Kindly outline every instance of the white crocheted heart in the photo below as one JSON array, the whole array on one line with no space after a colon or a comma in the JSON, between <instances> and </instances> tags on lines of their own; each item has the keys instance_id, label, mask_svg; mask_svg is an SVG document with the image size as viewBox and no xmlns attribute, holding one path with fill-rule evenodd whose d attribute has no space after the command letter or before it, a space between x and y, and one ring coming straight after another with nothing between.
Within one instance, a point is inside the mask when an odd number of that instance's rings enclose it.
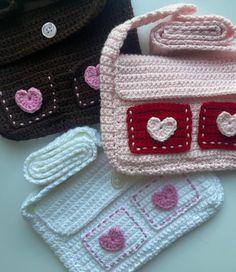
<instances>
[{"instance_id":1,"label":"white crocheted heart","mask_svg":"<svg viewBox=\"0 0 236 272\"><path fill-rule=\"evenodd\" d=\"M225 111L224 111L218 115L217 120L216 119L217 125L219 130L224 136L231 137L236 135L236 114L232 115L229 113Z\"/></svg>"},{"instance_id":2,"label":"white crocheted heart","mask_svg":"<svg viewBox=\"0 0 236 272\"><path fill-rule=\"evenodd\" d=\"M158 141L160 142L164 142L170 138L175 132L177 128L177 122L174 118L170 117L168 117L162 120L162 122L159 118L155 117L152 117L148 120L147 125L147 130L150 135L153 139Z\"/></svg>"}]
</instances>

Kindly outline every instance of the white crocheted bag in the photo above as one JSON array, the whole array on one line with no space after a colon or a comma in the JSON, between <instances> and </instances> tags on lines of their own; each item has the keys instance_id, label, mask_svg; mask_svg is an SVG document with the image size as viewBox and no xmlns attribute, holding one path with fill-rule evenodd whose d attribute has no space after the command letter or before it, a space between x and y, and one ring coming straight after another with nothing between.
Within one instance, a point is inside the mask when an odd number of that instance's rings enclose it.
<instances>
[{"instance_id":1,"label":"white crocheted bag","mask_svg":"<svg viewBox=\"0 0 236 272\"><path fill-rule=\"evenodd\" d=\"M181 37L189 32L177 34L179 45L169 45L161 46L160 43L169 39L165 38L173 35L173 31L183 31L168 27L168 33L161 32L156 35L153 31L151 37L152 49L155 53L173 48L177 50L170 55L162 56L128 55L120 54L120 50L129 30L163 19L168 20L181 20L181 28L188 26L184 21L186 15L191 24L195 18L188 15L196 11L195 7L191 5L175 5L131 19L113 29L108 38L103 49L100 62L101 98L101 125L103 146L110 163L120 172L133 175L139 174L146 175L189 172L194 171L232 169L236 164L236 47L232 40L234 32L231 22L216 16L203 16L196 20L201 28L192 34L198 36L199 31L213 23L213 29L218 33L221 26L227 39L218 43L210 42L205 45L195 45L196 41L192 44L186 46ZM182 47L189 50L187 55L180 52ZM156 42L157 37L161 37L161 41ZM210 39L216 39L213 33ZM178 51L178 55L172 55Z\"/></svg>"},{"instance_id":2,"label":"white crocheted bag","mask_svg":"<svg viewBox=\"0 0 236 272\"><path fill-rule=\"evenodd\" d=\"M223 203L223 189L218 179L211 174L170 177L161 177L151 178L128 176L114 174L104 154L101 150L97 153L97 137L93 130L86 128L78 128L65 134L46 147L30 155L25 162L25 176L29 181L46 186L29 196L22 206L23 215L51 248L70 272L101 272L105 271L120 272L131 272L136 270L179 238L205 222L216 213ZM75 176L67 180L65 179L73 175L76 171L80 172ZM69 148L72 152L67 152Z\"/></svg>"}]
</instances>

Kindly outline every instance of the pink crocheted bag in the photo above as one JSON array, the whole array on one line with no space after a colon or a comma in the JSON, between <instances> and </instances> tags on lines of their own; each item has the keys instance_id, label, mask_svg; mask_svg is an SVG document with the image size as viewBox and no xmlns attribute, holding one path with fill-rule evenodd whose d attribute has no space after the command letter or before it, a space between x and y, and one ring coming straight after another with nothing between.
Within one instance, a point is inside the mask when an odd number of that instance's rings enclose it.
<instances>
[{"instance_id":1,"label":"pink crocheted bag","mask_svg":"<svg viewBox=\"0 0 236 272\"><path fill-rule=\"evenodd\" d=\"M186 172L206 170L218 170L235 168L236 162L236 49L234 41L234 27L229 21L219 16L197 16L189 15L197 11L194 5L173 5L129 20L113 29L108 38L103 49L100 63L101 99L101 125L103 145L110 162L119 171L131 175L139 174L148 175ZM120 50L129 30L157 21L157 26L151 31L150 40L152 53L159 54L150 56L140 55L128 55L120 54Z\"/></svg>"}]
</instances>

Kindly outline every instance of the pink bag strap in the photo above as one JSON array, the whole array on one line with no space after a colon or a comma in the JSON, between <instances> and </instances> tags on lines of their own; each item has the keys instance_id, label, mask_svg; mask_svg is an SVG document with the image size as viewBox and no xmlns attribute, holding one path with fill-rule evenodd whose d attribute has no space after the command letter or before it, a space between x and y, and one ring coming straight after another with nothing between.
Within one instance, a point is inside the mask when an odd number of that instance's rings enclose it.
<instances>
[{"instance_id":1,"label":"pink bag strap","mask_svg":"<svg viewBox=\"0 0 236 272\"><path fill-rule=\"evenodd\" d=\"M105 43L104 47L102 51L102 56L108 56L112 58L112 59L116 59L120 53L120 50L127 36L128 31L148 24L153 23L168 16L174 16L178 14L192 14L196 12L196 6L189 4L177 4L175 5L171 5L152 12L147 13L147 14L132 18L114 28L109 35Z\"/></svg>"},{"instance_id":2,"label":"pink bag strap","mask_svg":"<svg viewBox=\"0 0 236 272\"><path fill-rule=\"evenodd\" d=\"M163 54L175 52L179 50L183 51L190 50L221 52L235 52L236 44L233 40L235 37L235 27L229 20L221 16L213 15L199 16L178 14L167 21L159 23L151 30L150 37L150 50L151 54Z\"/></svg>"},{"instance_id":3,"label":"pink bag strap","mask_svg":"<svg viewBox=\"0 0 236 272\"><path fill-rule=\"evenodd\" d=\"M155 22L168 16L175 16L181 14L185 15L188 14L192 14L196 12L196 6L189 4L177 4L175 5L171 5L155 11L130 19L114 28L110 33L106 41L101 54L100 63L100 77L101 103L110 103L112 100L113 85L114 69L114 65L116 61L120 54L120 50L126 38L129 31L135 28L149 24Z\"/></svg>"}]
</instances>

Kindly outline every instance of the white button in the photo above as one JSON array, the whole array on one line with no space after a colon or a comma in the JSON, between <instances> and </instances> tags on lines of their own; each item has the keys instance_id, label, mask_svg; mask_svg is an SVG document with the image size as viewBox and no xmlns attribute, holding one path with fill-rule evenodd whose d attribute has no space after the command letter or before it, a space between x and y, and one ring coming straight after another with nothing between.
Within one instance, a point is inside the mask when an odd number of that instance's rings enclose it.
<instances>
[{"instance_id":1,"label":"white button","mask_svg":"<svg viewBox=\"0 0 236 272\"><path fill-rule=\"evenodd\" d=\"M44 37L48 38L52 38L56 35L57 31L57 29L55 25L55 24L52 23L52 22L48 22L43 25L41 31L42 29L42 33Z\"/></svg>"},{"instance_id":2,"label":"white button","mask_svg":"<svg viewBox=\"0 0 236 272\"><path fill-rule=\"evenodd\" d=\"M116 189L121 189L124 185L124 180L122 179L122 175L116 174L118 173L113 172L112 175L112 186Z\"/></svg>"}]
</instances>

